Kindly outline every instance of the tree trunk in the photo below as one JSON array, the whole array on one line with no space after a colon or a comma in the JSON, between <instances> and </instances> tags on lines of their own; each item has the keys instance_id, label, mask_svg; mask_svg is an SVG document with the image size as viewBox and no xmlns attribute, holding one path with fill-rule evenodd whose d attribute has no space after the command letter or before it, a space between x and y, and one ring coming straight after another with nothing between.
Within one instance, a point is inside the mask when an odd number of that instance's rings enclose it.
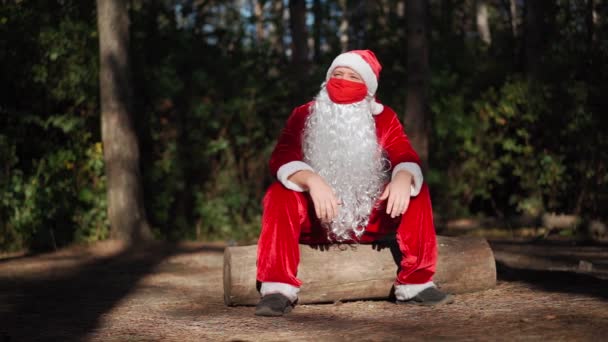
<instances>
[{"instance_id":1,"label":"tree trunk","mask_svg":"<svg viewBox=\"0 0 608 342\"><path fill-rule=\"evenodd\" d=\"M528 75L533 77L538 75L538 69L541 63L542 49L542 10L539 6L540 1L529 0L525 0L525 19L525 70Z\"/></svg>"},{"instance_id":2,"label":"tree trunk","mask_svg":"<svg viewBox=\"0 0 608 342\"><path fill-rule=\"evenodd\" d=\"M302 79L306 75L308 68L308 38L306 22L306 0L289 0L290 25L292 41L292 64L295 70L298 79Z\"/></svg>"},{"instance_id":3,"label":"tree trunk","mask_svg":"<svg viewBox=\"0 0 608 342\"><path fill-rule=\"evenodd\" d=\"M591 56L594 44L596 40L595 37L595 28L597 20L597 15L595 9L594 0L587 0L586 16L587 38L587 42L588 56Z\"/></svg>"},{"instance_id":4,"label":"tree trunk","mask_svg":"<svg viewBox=\"0 0 608 342\"><path fill-rule=\"evenodd\" d=\"M405 124L405 129L414 148L420 156L424 169L428 168L428 158L429 144L428 137L430 129L430 123L428 117L429 112L428 107L427 91L430 73L429 60L428 20L428 3L423 0L406 0L407 40L407 72L408 76L407 85L407 90L406 111L404 120Z\"/></svg>"},{"instance_id":5,"label":"tree trunk","mask_svg":"<svg viewBox=\"0 0 608 342\"><path fill-rule=\"evenodd\" d=\"M257 42L259 46L261 42L265 39L264 22L264 16L263 11L262 4L260 0L252 0L253 2L253 8L255 17L256 37L256 42Z\"/></svg>"},{"instance_id":6,"label":"tree trunk","mask_svg":"<svg viewBox=\"0 0 608 342\"><path fill-rule=\"evenodd\" d=\"M366 48L366 44L369 27L369 17L371 10L367 0L362 0L352 1L346 1L350 5L347 12L349 16L352 28L347 50L362 49Z\"/></svg>"},{"instance_id":7,"label":"tree trunk","mask_svg":"<svg viewBox=\"0 0 608 342\"><path fill-rule=\"evenodd\" d=\"M513 35L513 37L517 37L519 34L519 24L518 15L517 4L517 0L510 0L509 4L510 4L509 8L511 27Z\"/></svg>"},{"instance_id":8,"label":"tree trunk","mask_svg":"<svg viewBox=\"0 0 608 342\"><path fill-rule=\"evenodd\" d=\"M314 52L314 61L318 64L320 62L321 54L321 41L323 21L323 12L322 7L321 0L314 0L313 4L314 24L313 30Z\"/></svg>"},{"instance_id":9,"label":"tree trunk","mask_svg":"<svg viewBox=\"0 0 608 342\"><path fill-rule=\"evenodd\" d=\"M392 241L379 250L369 245L331 245L328 250L316 249L306 245L300 245L301 259L298 276L303 282L299 298L299 304L334 302L339 300L388 299L391 295L397 271L397 264L401 257L396 242ZM438 236L439 257L434 282L444 290L451 293L464 293L493 288L496 283L496 269L492 250L486 240L481 238L459 238ZM224 300L227 305L255 305L260 298L256 288L256 268L257 246L226 247L224 257Z\"/></svg>"},{"instance_id":10,"label":"tree trunk","mask_svg":"<svg viewBox=\"0 0 608 342\"><path fill-rule=\"evenodd\" d=\"M346 52L348 50L349 42L349 16L348 9L347 0L340 0L339 2L341 9L341 17L339 29L339 38L341 50L342 52Z\"/></svg>"},{"instance_id":11,"label":"tree trunk","mask_svg":"<svg viewBox=\"0 0 608 342\"><path fill-rule=\"evenodd\" d=\"M554 27L556 5L553 1L547 0L529 0L525 2L525 68L527 75L532 79L538 79L542 76L543 60L551 39Z\"/></svg>"},{"instance_id":12,"label":"tree trunk","mask_svg":"<svg viewBox=\"0 0 608 342\"><path fill-rule=\"evenodd\" d=\"M438 26L443 30L442 34L447 37L454 36L454 26L455 8L453 0L445 0L440 2L441 8L441 22Z\"/></svg>"},{"instance_id":13,"label":"tree trunk","mask_svg":"<svg viewBox=\"0 0 608 342\"><path fill-rule=\"evenodd\" d=\"M100 50L100 68L99 73L101 108L102 136L107 183L108 203L108 214L111 226L111 237L117 239L132 242L150 239L151 233L145 213L139 165L140 156L137 136L134 128L132 114L132 90L130 81L129 50L129 19L126 1L116 0L97 0L97 9Z\"/></svg>"},{"instance_id":14,"label":"tree trunk","mask_svg":"<svg viewBox=\"0 0 608 342\"><path fill-rule=\"evenodd\" d=\"M476 20L478 33L482 41L487 45L491 45L491 32L489 24L488 11L488 6L486 0L477 0L476 5Z\"/></svg>"},{"instance_id":15,"label":"tree trunk","mask_svg":"<svg viewBox=\"0 0 608 342\"><path fill-rule=\"evenodd\" d=\"M285 53L284 42L284 4L282 0L274 0L272 7L273 18L272 22L273 22L271 31L269 34L271 49L279 55L284 57Z\"/></svg>"},{"instance_id":16,"label":"tree trunk","mask_svg":"<svg viewBox=\"0 0 608 342\"><path fill-rule=\"evenodd\" d=\"M380 2L379 0L377 5L380 9L380 12L377 17L378 25L379 29L380 27L381 32L388 31L389 27L389 19L393 14L394 16L394 12L392 9L391 5L388 0L381 0Z\"/></svg>"},{"instance_id":17,"label":"tree trunk","mask_svg":"<svg viewBox=\"0 0 608 342\"><path fill-rule=\"evenodd\" d=\"M519 30L519 12L517 2L517 0L502 0L502 12L506 13L507 21L507 25L509 25L511 29L511 34L508 41L508 49L511 53L514 65L519 65L521 61L519 58L520 54L518 52L519 40L518 42Z\"/></svg>"}]
</instances>

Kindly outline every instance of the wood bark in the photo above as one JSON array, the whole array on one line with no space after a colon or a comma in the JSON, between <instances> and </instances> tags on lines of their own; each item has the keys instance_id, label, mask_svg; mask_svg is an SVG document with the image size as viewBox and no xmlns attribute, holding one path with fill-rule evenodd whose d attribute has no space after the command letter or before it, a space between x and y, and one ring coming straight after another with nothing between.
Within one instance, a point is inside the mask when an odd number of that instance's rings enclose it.
<instances>
[{"instance_id":1,"label":"wood bark","mask_svg":"<svg viewBox=\"0 0 608 342\"><path fill-rule=\"evenodd\" d=\"M347 2L346 0L340 0L339 3L341 8L341 12L342 12L340 21L339 32L338 32L341 50L342 52L346 52L348 49L350 37L349 36L349 16Z\"/></svg>"},{"instance_id":2,"label":"wood bark","mask_svg":"<svg viewBox=\"0 0 608 342\"><path fill-rule=\"evenodd\" d=\"M428 3L424 0L406 0L407 40L407 72L408 76L407 85L407 90L406 111L404 119L405 125L405 129L414 148L420 156L424 170L428 167L428 161L429 141L428 137L430 129L429 110L427 94L430 74L429 57L428 22L429 18Z\"/></svg>"},{"instance_id":3,"label":"wood bark","mask_svg":"<svg viewBox=\"0 0 608 342\"><path fill-rule=\"evenodd\" d=\"M525 23L525 69L528 75L534 77L538 76L538 70L541 62L542 50L542 7L539 6L540 2L527 0L525 3Z\"/></svg>"},{"instance_id":4,"label":"wood bark","mask_svg":"<svg viewBox=\"0 0 608 342\"><path fill-rule=\"evenodd\" d=\"M553 1L547 0L536 0L532 1L525 1L525 69L528 76L532 79L540 79L543 67L543 60L553 33L556 10L556 5Z\"/></svg>"},{"instance_id":5,"label":"wood bark","mask_svg":"<svg viewBox=\"0 0 608 342\"><path fill-rule=\"evenodd\" d=\"M331 302L343 300L388 299L392 294L400 253L395 241L378 250L371 245L332 245L326 250L313 248L307 245L300 245L301 258L298 275L303 282L299 298L300 304ZM496 283L496 269L492 250L486 240L481 238L459 238L438 236L439 257L434 281L445 291L457 294L482 290L494 287ZM256 268L257 246L248 246L226 247L224 257L224 300L227 305L254 305L260 300L256 287Z\"/></svg>"},{"instance_id":6,"label":"wood bark","mask_svg":"<svg viewBox=\"0 0 608 342\"><path fill-rule=\"evenodd\" d=\"M438 26L442 29L442 34L447 37L451 36L455 34L454 29L454 18L456 17L455 13L456 13L454 4L452 0L445 0L440 2L441 10L441 21Z\"/></svg>"},{"instance_id":7,"label":"wood bark","mask_svg":"<svg viewBox=\"0 0 608 342\"><path fill-rule=\"evenodd\" d=\"M369 2L366 0L358 0L356 1L347 1L348 5L347 13L349 14L351 32L348 43L347 50L363 49L366 48L366 44L369 32L369 18L372 9Z\"/></svg>"},{"instance_id":8,"label":"wood bark","mask_svg":"<svg viewBox=\"0 0 608 342\"><path fill-rule=\"evenodd\" d=\"M505 23L509 26L511 30L511 34L506 42L506 45L512 56L515 65L521 65L520 55L518 51L519 43L518 37L519 35L519 25L520 27L519 11L517 3L517 0L501 0L501 4L502 8L498 11L506 14L505 18L506 22Z\"/></svg>"},{"instance_id":9,"label":"wood bark","mask_svg":"<svg viewBox=\"0 0 608 342\"><path fill-rule=\"evenodd\" d=\"M380 10L378 11L380 12L377 17L377 20L379 29L383 31L388 30L389 22L389 17L394 14L394 12L391 5L388 0L382 0L377 2L377 6L378 6Z\"/></svg>"},{"instance_id":10,"label":"wood bark","mask_svg":"<svg viewBox=\"0 0 608 342\"><path fill-rule=\"evenodd\" d=\"M111 227L111 236L116 239L132 242L152 238L143 203L143 193L139 165L140 155L138 141L133 122L132 87L130 79L129 52L129 22L127 2L119 0L97 0L97 14L99 35L100 61L99 75L102 136L107 184L108 206L108 214Z\"/></svg>"},{"instance_id":11,"label":"wood bark","mask_svg":"<svg viewBox=\"0 0 608 342\"><path fill-rule=\"evenodd\" d=\"M515 0L510 0L509 3L509 8L511 27L513 33L513 37L517 37L519 34L519 19L518 21L519 14L518 16L517 1Z\"/></svg>"},{"instance_id":12,"label":"wood bark","mask_svg":"<svg viewBox=\"0 0 608 342\"><path fill-rule=\"evenodd\" d=\"M476 21L478 33L482 41L487 45L491 45L492 40L491 36L491 32L489 22L488 5L485 0L477 0L476 5Z\"/></svg>"},{"instance_id":13,"label":"wood bark","mask_svg":"<svg viewBox=\"0 0 608 342\"><path fill-rule=\"evenodd\" d=\"M263 6L260 0L254 0L252 5L255 17L256 37L256 42L259 44L265 40L264 19L264 15Z\"/></svg>"},{"instance_id":14,"label":"wood bark","mask_svg":"<svg viewBox=\"0 0 608 342\"><path fill-rule=\"evenodd\" d=\"M597 14L595 8L594 0L587 0L586 14L585 18L587 30L587 41L588 55L590 56L594 46L596 39L596 33L595 27L597 23Z\"/></svg>"},{"instance_id":15,"label":"wood bark","mask_svg":"<svg viewBox=\"0 0 608 342\"><path fill-rule=\"evenodd\" d=\"M323 21L323 10L321 0L314 0L313 5L314 24L313 29L314 53L314 61L319 64L321 55L321 41Z\"/></svg>"},{"instance_id":16,"label":"wood bark","mask_svg":"<svg viewBox=\"0 0 608 342\"><path fill-rule=\"evenodd\" d=\"M306 0L290 0L289 3L290 25L292 41L292 64L296 72L297 77L301 79L306 75L308 68L308 56L309 52L308 45L308 35L306 23Z\"/></svg>"},{"instance_id":17,"label":"wood bark","mask_svg":"<svg viewBox=\"0 0 608 342\"><path fill-rule=\"evenodd\" d=\"M271 28L269 32L269 37L272 50L281 56L285 56L284 37L284 10L285 12L284 4L282 0L274 0L272 4L272 23Z\"/></svg>"}]
</instances>

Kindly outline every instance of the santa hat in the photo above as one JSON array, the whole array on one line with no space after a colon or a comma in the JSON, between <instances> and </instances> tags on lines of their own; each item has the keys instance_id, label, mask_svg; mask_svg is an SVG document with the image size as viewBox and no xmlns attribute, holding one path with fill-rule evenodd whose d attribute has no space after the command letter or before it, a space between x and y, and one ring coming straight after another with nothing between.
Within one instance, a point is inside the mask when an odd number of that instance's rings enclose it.
<instances>
[{"instance_id":1,"label":"santa hat","mask_svg":"<svg viewBox=\"0 0 608 342\"><path fill-rule=\"evenodd\" d=\"M326 74L326 81L330 79L331 75L335 68L340 67L346 67L350 68L359 74L362 78L368 90L368 96L374 97L378 86L379 75L382 68L374 53L370 50L352 50L338 55L333 61ZM372 110L373 114L378 114L383 111L383 106L374 100L372 103Z\"/></svg>"}]
</instances>

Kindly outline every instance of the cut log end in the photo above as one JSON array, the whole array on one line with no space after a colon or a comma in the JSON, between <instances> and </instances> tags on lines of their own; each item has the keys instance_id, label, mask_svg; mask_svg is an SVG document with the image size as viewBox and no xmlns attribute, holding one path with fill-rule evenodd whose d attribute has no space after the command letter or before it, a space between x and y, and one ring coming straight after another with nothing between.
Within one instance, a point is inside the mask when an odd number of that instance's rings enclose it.
<instances>
[{"instance_id":1,"label":"cut log end","mask_svg":"<svg viewBox=\"0 0 608 342\"><path fill-rule=\"evenodd\" d=\"M333 246L327 250L315 249L307 245L300 245L301 260L298 272L298 276L303 282L298 302L302 304L331 302L349 300L389 298L395 280L399 255L394 255L396 248L383 248L379 250L368 245ZM496 283L496 269L493 253L487 241L482 238L438 236L439 257L434 282L444 290L455 294L482 290L494 287ZM259 300L259 294L256 287L256 268L257 246L246 246L226 247L224 257L224 300L226 305L255 305Z\"/></svg>"}]
</instances>

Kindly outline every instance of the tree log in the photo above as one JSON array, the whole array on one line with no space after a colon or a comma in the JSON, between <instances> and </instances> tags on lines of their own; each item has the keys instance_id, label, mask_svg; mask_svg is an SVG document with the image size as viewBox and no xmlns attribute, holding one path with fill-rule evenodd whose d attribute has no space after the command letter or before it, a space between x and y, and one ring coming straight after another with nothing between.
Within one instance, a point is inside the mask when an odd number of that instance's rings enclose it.
<instances>
[{"instance_id":1,"label":"tree log","mask_svg":"<svg viewBox=\"0 0 608 342\"><path fill-rule=\"evenodd\" d=\"M324 249L300 244L301 259L298 276L303 282L299 296L299 304L333 302L347 300L378 299L389 298L392 294L397 268L397 261L401 258L396 241L381 246L367 245L326 245ZM456 294L492 288L496 283L496 271L493 253L487 241L481 238L438 236L439 257L434 281L444 291ZM226 305L255 305L259 300L260 296L256 288L256 267L257 245L247 246L226 247L224 255L224 298Z\"/></svg>"}]
</instances>

